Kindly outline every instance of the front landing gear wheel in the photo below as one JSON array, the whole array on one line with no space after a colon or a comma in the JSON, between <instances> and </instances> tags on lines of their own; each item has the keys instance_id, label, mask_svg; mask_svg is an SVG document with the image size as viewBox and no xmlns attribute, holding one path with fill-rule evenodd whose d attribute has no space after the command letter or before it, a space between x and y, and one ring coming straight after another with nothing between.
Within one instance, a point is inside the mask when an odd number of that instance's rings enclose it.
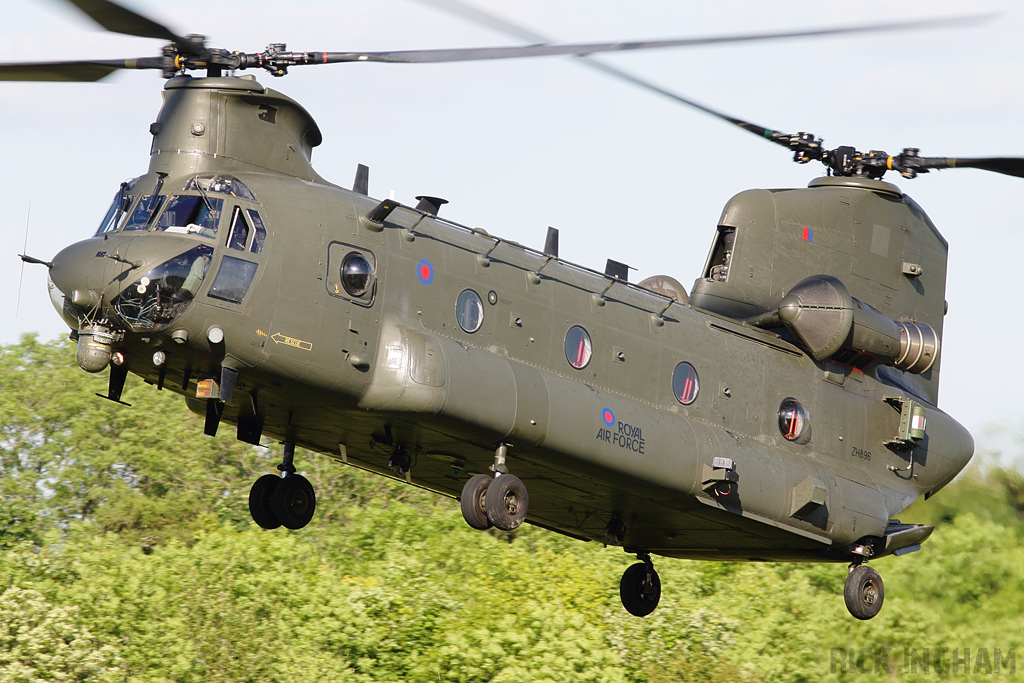
<instances>
[{"instance_id":1,"label":"front landing gear wheel","mask_svg":"<svg viewBox=\"0 0 1024 683\"><path fill-rule=\"evenodd\" d=\"M640 617L646 616L653 612L660 600L661 589L660 578L652 565L646 562L640 562L630 566L624 573L620 582L620 596L624 607L630 614Z\"/></svg>"},{"instance_id":2,"label":"front landing gear wheel","mask_svg":"<svg viewBox=\"0 0 1024 683\"><path fill-rule=\"evenodd\" d=\"M492 526L486 511L486 495L490 484L494 481L494 477L484 474L477 474L469 479L464 486L460 500L460 505L463 516L468 525L475 529L486 530Z\"/></svg>"},{"instance_id":3,"label":"front landing gear wheel","mask_svg":"<svg viewBox=\"0 0 1024 683\"><path fill-rule=\"evenodd\" d=\"M871 619L879 613L882 607L884 599L884 588L882 580L877 571L865 565L861 564L850 568L844 587L844 596L846 605L851 614L858 619L863 620Z\"/></svg>"},{"instance_id":4,"label":"front landing gear wheel","mask_svg":"<svg viewBox=\"0 0 1024 683\"><path fill-rule=\"evenodd\" d=\"M306 478L297 474L292 474L279 480L271 500L273 511L281 525L289 529L300 529L307 525L312 518L315 511L316 501L314 489Z\"/></svg>"},{"instance_id":5,"label":"front landing gear wheel","mask_svg":"<svg viewBox=\"0 0 1024 683\"><path fill-rule=\"evenodd\" d=\"M265 529L277 529L281 524L274 512L272 505L273 496L277 486L281 481L280 477L270 474L266 474L257 479L250 490L249 499L249 508L252 518L257 525Z\"/></svg>"},{"instance_id":6,"label":"front landing gear wheel","mask_svg":"<svg viewBox=\"0 0 1024 683\"><path fill-rule=\"evenodd\" d=\"M529 497L525 486L519 478L510 474L503 474L492 480L486 492L485 501L486 514L490 522L496 527L504 531L511 531L519 527L525 519L527 514L529 503Z\"/></svg>"}]
</instances>

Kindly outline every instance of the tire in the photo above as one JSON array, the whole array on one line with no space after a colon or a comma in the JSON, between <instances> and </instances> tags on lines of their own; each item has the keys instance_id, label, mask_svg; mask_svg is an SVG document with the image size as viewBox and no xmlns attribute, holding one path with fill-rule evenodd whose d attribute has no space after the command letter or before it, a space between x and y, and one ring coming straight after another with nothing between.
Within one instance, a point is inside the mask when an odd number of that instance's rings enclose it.
<instances>
[{"instance_id":1,"label":"tire","mask_svg":"<svg viewBox=\"0 0 1024 683\"><path fill-rule=\"evenodd\" d=\"M311 520L315 511L316 501L314 489L307 479L297 474L292 474L285 478L281 479L272 497L272 505L274 513L282 525L289 529L300 529L306 526Z\"/></svg>"},{"instance_id":2,"label":"tire","mask_svg":"<svg viewBox=\"0 0 1024 683\"><path fill-rule=\"evenodd\" d=\"M506 531L511 531L519 527L526 518L529 504L529 497L525 486L519 478L509 474L503 474L492 480L487 490L485 501L486 514L491 524L501 530Z\"/></svg>"},{"instance_id":3,"label":"tire","mask_svg":"<svg viewBox=\"0 0 1024 683\"><path fill-rule=\"evenodd\" d=\"M272 503L273 496L278 484L282 479L272 474L266 474L257 479L250 490L249 499L249 508L252 519L259 526L264 529L274 529L282 525L273 510Z\"/></svg>"},{"instance_id":4,"label":"tire","mask_svg":"<svg viewBox=\"0 0 1024 683\"><path fill-rule=\"evenodd\" d=\"M880 612L884 601L884 586L881 578L877 571L865 565L859 565L849 570L844 589L844 600L849 611L856 619L867 620L872 618Z\"/></svg>"},{"instance_id":5,"label":"tire","mask_svg":"<svg viewBox=\"0 0 1024 683\"><path fill-rule=\"evenodd\" d=\"M660 577L654 569L650 569L650 579L648 583L648 572L646 563L640 562L630 566L624 573L620 581L620 597L623 605L627 612L638 617L645 617L654 611L660 600L661 588Z\"/></svg>"},{"instance_id":6,"label":"tire","mask_svg":"<svg viewBox=\"0 0 1024 683\"><path fill-rule=\"evenodd\" d=\"M460 505L463 517L470 527L480 530L486 530L492 526L486 512L486 495L489 487L494 478L485 474L477 474L469 479L464 486L460 500Z\"/></svg>"}]
</instances>

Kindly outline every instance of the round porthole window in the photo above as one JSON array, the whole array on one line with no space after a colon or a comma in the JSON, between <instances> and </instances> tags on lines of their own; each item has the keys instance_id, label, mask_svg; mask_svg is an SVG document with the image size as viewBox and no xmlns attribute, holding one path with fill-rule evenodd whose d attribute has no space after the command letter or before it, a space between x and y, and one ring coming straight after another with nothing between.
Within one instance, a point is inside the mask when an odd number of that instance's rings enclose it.
<instances>
[{"instance_id":1,"label":"round porthole window","mask_svg":"<svg viewBox=\"0 0 1024 683\"><path fill-rule=\"evenodd\" d=\"M482 299L473 289L467 289L461 292L457 300L456 309L457 320L461 328L468 333L474 333L479 330L483 322L484 310Z\"/></svg>"},{"instance_id":2,"label":"round porthole window","mask_svg":"<svg viewBox=\"0 0 1024 683\"><path fill-rule=\"evenodd\" d=\"M576 369L582 369L588 364L592 356L592 343L589 333L583 328L579 326L573 326L568 331L565 338L565 351L568 362Z\"/></svg>"},{"instance_id":3,"label":"round porthole window","mask_svg":"<svg viewBox=\"0 0 1024 683\"><path fill-rule=\"evenodd\" d=\"M782 434L787 440L797 443L808 443L810 436L810 427L808 411L800 402L793 398L787 398L781 404L779 410L779 427Z\"/></svg>"},{"instance_id":4,"label":"round porthole window","mask_svg":"<svg viewBox=\"0 0 1024 683\"><path fill-rule=\"evenodd\" d=\"M350 296L360 297L372 290L375 280L375 270L373 265L363 254L356 252L350 252L344 257L340 269L340 279L345 290Z\"/></svg>"},{"instance_id":5,"label":"round porthole window","mask_svg":"<svg viewBox=\"0 0 1024 683\"><path fill-rule=\"evenodd\" d=\"M699 390L699 379L695 369L690 363L684 361L679 363L674 370L672 378L672 384L674 395L679 402L683 405L690 405L696 400Z\"/></svg>"}]
</instances>

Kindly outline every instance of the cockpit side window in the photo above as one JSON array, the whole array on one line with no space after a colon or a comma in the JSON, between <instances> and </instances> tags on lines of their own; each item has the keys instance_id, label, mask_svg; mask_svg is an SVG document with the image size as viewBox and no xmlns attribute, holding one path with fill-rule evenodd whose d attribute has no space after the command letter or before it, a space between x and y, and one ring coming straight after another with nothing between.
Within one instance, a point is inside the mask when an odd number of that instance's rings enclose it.
<instances>
[{"instance_id":1,"label":"cockpit side window","mask_svg":"<svg viewBox=\"0 0 1024 683\"><path fill-rule=\"evenodd\" d=\"M267 233L263 222L259 214L256 210L250 209L247 212L250 220L255 230L255 232L250 250L254 254L261 254L262 252Z\"/></svg>"},{"instance_id":2,"label":"cockpit side window","mask_svg":"<svg viewBox=\"0 0 1024 683\"><path fill-rule=\"evenodd\" d=\"M241 207L234 207L230 233L227 240L227 246L232 249L244 251L248 240L249 231L249 227Z\"/></svg>"},{"instance_id":3,"label":"cockpit side window","mask_svg":"<svg viewBox=\"0 0 1024 683\"><path fill-rule=\"evenodd\" d=\"M223 201L219 198L211 198L198 195L175 195L168 201L167 206L156 225L156 230L182 234L197 234L204 237L215 238Z\"/></svg>"}]
</instances>

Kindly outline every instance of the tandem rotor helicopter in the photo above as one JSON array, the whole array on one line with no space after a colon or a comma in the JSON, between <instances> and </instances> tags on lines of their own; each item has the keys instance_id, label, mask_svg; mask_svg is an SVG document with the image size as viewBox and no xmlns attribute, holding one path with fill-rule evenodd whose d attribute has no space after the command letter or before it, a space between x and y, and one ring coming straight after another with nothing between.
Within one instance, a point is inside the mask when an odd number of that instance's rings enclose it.
<instances>
[{"instance_id":1,"label":"tandem rotor helicopter","mask_svg":"<svg viewBox=\"0 0 1024 683\"><path fill-rule=\"evenodd\" d=\"M150 165L146 174L122 183L93 235L48 259L21 256L48 269L51 299L78 343L77 362L87 372L110 374L106 399L119 402L128 374L182 395L211 435L231 424L242 442L282 441L280 475L266 474L254 483L248 503L260 527L302 529L315 513L316 495L293 461L297 444L342 462L457 498L469 526L515 530L524 521L568 536L621 547L638 558L619 581L623 606L641 617L656 609L662 588L651 556L715 560L848 562L844 598L853 617L869 620L883 607L883 582L868 560L918 550L934 528L893 519L911 503L940 491L970 460L975 446L968 431L937 407L948 244L919 205L883 177L888 171L910 178L934 169L973 168L1023 177L1024 158L930 158L909 147L896 154L840 146L828 150L814 134L777 132L686 102L786 149L800 163L820 161L829 172L805 188L744 191L729 200L709 238L710 252L690 291L668 274L631 282L627 265L609 259L603 273L559 259L557 230L539 250L446 219L441 198L421 195L415 205L370 197L367 167L359 166L350 190L328 182L311 167L311 150L322 142L319 127L300 103L257 82L248 69L283 76L292 68L343 62L433 62L592 53L848 31L837 29L703 39L393 52L296 52L279 43L252 54L211 47L110 0L69 0L107 30L166 41L160 55L136 59L0 64L0 80L96 81L122 68L156 70L166 79L163 106L151 127Z\"/></svg>"}]
</instances>

